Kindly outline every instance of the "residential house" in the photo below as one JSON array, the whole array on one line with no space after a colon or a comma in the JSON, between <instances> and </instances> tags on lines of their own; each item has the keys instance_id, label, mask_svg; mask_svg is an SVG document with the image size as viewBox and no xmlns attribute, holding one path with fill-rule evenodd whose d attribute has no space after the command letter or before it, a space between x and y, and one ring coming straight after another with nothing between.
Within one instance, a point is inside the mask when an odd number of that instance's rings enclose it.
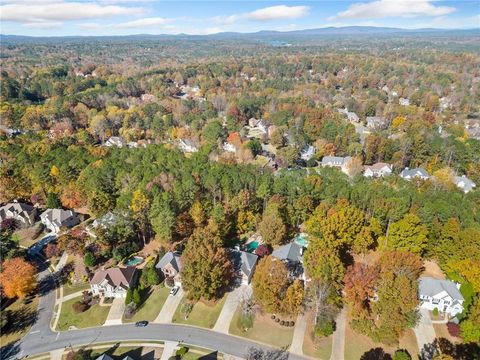
<instances>
[{"instance_id":1,"label":"residential house","mask_svg":"<svg viewBox=\"0 0 480 360\"><path fill-rule=\"evenodd\" d=\"M181 254L177 252L173 252L169 251L157 262L156 267L157 269L161 270L165 277L166 278L173 279L175 285L180 286L181 284L181 279L180 274L182 267L181 257L180 256Z\"/></svg>"},{"instance_id":2,"label":"residential house","mask_svg":"<svg viewBox=\"0 0 480 360\"><path fill-rule=\"evenodd\" d=\"M352 161L352 157L349 156L345 157L329 156L325 156L322 158L321 165L323 167L335 167L340 168L342 172L348 174L348 164Z\"/></svg>"},{"instance_id":3,"label":"residential house","mask_svg":"<svg viewBox=\"0 0 480 360\"><path fill-rule=\"evenodd\" d=\"M258 260L258 256L252 253L239 250L236 249L231 251L231 256L236 271L236 275L242 285L248 285L251 281Z\"/></svg>"},{"instance_id":4,"label":"residential house","mask_svg":"<svg viewBox=\"0 0 480 360\"><path fill-rule=\"evenodd\" d=\"M315 147L311 145L306 145L308 146L305 146L300 155L301 159L302 159L306 161L310 160L315 154L316 149L315 148Z\"/></svg>"},{"instance_id":5,"label":"residential house","mask_svg":"<svg viewBox=\"0 0 480 360\"><path fill-rule=\"evenodd\" d=\"M248 133L247 137L251 138L255 138L262 139L268 134L268 130L269 126L262 119L250 118L248 122Z\"/></svg>"},{"instance_id":6,"label":"residential house","mask_svg":"<svg viewBox=\"0 0 480 360\"><path fill-rule=\"evenodd\" d=\"M78 214L71 210L65 210L57 208L58 209L48 209L40 215L41 222L45 225L45 227L51 231L51 232L58 233L62 227L72 227L80 223L80 219Z\"/></svg>"},{"instance_id":7,"label":"residential house","mask_svg":"<svg viewBox=\"0 0 480 360\"><path fill-rule=\"evenodd\" d=\"M365 166L364 169L364 176L367 177L382 177L391 175L392 171L392 165L386 163L380 162L379 162L369 166Z\"/></svg>"},{"instance_id":8,"label":"residential house","mask_svg":"<svg viewBox=\"0 0 480 360\"><path fill-rule=\"evenodd\" d=\"M341 113L345 114L350 122L359 122L360 120L358 116L355 112L349 112L347 108L343 108L345 109L338 109L338 112Z\"/></svg>"},{"instance_id":9,"label":"residential house","mask_svg":"<svg viewBox=\"0 0 480 360\"><path fill-rule=\"evenodd\" d=\"M368 128L374 130L383 130L387 128L389 124L388 120L386 118L382 117L372 116L368 116L370 117L366 117L367 127Z\"/></svg>"},{"instance_id":10,"label":"residential house","mask_svg":"<svg viewBox=\"0 0 480 360\"><path fill-rule=\"evenodd\" d=\"M187 153L193 153L198 151L197 147L189 140L187 139L181 139L179 142L179 147L182 152Z\"/></svg>"},{"instance_id":11,"label":"residential house","mask_svg":"<svg viewBox=\"0 0 480 360\"><path fill-rule=\"evenodd\" d=\"M96 219L92 222L91 227L92 228L97 229L95 228L101 227L105 229L112 226L116 225L119 219L118 215L111 212L107 212L102 216Z\"/></svg>"},{"instance_id":12,"label":"residential house","mask_svg":"<svg viewBox=\"0 0 480 360\"><path fill-rule=\"evenodd\" d=\"M293 241L288 244L279 247L272 252L272 256L277 259L283 261L286 265L288 269L290 277L295 278L299 278L305 280L305 276L303 266L303 253L304 247L296 242L297 241Z\"/></svg>"},{"instance_id":13,"label":"residential house","mask_svg":"<svg viewBox=\"0 0 480 360\"><path fill-rule=\"evenodd\" d=\"M399 104L403 106L409 106L410 104L410 100L406 98L401 97L400 99L399 97Z\"/></svg>"},{"instance_id":14,"label":"residential house","mask_svg":"<svg viewBox=\"0 0 480 360\"><path fill-rule=\"evenodd\" d=\"M463 305L464 299L459 290L460 284L447 280L435 279L431 277L421 277L419 280L419 287L418 294L421 301L420 308L426 309L431 311L436 308L441 312L445 313L452 317L463 312Z\"/></svg>"},{"instance_id":15,"label":"residential house","mask_svg":"<svg viewBox=\"0 0 480 360\"><path fill-rule=\"evenodd\" d=\"M411 180L417 178L415 179L427 180L431 177L430 176L426 170L420 167L418 168L410 169L407 167L400 173L400 177L401 177L406 180Z\"/></svg>"},{"instance_id":16,"label":"residential house","mask_svg":"<svg viewBox=\"0 0 480 360\"><path fill-rule=\"evenodd\" d=\"M7 219L14 219L19 227L24 228L34 225L37 215L37 209L33 206L27 204L14 201L5 205L0 208L0 223Z\"/></svg>"},{"instance_id":17,"label":"residential house","mask_svg":"<svg viewBox=\"0 0 480 360\"><path fill-rule=\"evenodd\" d=\"M224 151L229 152L235 153L236 151L236 149L234 145L228 142L224 142L222 147Z\"/></svg>"},{"instance_id":18,"label":"residential house","mask_svg":"<svg viewBox=\"0 0 480 360\"><path fill-rule=\"evenodd\" d=\"M90 281L90 285L93 295L97 295L109 298L125 298L127 293L128 289L134 285L136 270L134 267L121 268L115 267L104 270L98 270Z\"/></svg>"},{"instance_id":19,"label":"residential house","mask_svg":"<svg viewBox=\"0 0 480 360\"><path fill-rule=\"evenodd\" d=\"M110 147L115 147L122 148L124 145L125 147L125 142L121 137L113 136L114 137L110 137L105 143L105 146Z\"/></svg>"},{"instance_id":20,"label":"residential house","mask_svg":"<svg viewBox=\"0 0 480 360\"><path fill-rule=\"evenodd\" d=\"M473 190L476 186L474 182L464 175L460 176L454 176L454 180L453 181L455 185L465 193L467 193Z\"/></svg>"}]
</instances>

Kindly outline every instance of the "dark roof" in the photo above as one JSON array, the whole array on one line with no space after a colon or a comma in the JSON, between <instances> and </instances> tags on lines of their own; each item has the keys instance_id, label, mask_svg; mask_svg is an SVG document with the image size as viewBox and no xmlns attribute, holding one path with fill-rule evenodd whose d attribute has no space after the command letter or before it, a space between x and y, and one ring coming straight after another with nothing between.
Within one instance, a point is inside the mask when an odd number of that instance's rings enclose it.
<instances>
[{"instance_id":1,"label":"dark roof","mask_svg":"<svg viewBox=\"0 0 480 360\"><path fill-rule=\"evenodd\" d=\"M294 262L301 261L301 258L302 246L297 243L294 241L286 245L280 247L276 249L272 252L272 256L278 259L282 260L286 260Z\"/></svg>"},{"instance_id":2,"label":"dark roof","mask_svg":"<svg viewBox=\"0 0 480 360\"><path fill-rule=\"evenodd\" d=\"M232 250L231 254L235 269L242 271L246 276L250 277L258 260L258 256L254 254L248 252L237 250Z\"/></svg>"},{"instance_id":3,"label":"dark roof","mask_svg":"<svg viewBox=\"0 0 480 360\"><path fill-rule=\"evenodd\" d=\"M135 271L134 267L121 268L115 267L116 268L111 268L104 270L97 271L94 275L90 282L92 284L100 284L106 279L110 285L115 287L122 286L125 288L128 288L133 278Z\"/></svg>"},{"instance_id":4,"label":"dark roof","mask_svg":"<svg viewBox=\"0 0 480 360\"><path fill-rule=\"evenodd\" d=\"M178 253L171 252L167 252L158 262L156 265L156 269L160 269L164 268L167 264L171 264L176 271L179 273L182 267L180 256Z\"/></svg>"}]
</instances>

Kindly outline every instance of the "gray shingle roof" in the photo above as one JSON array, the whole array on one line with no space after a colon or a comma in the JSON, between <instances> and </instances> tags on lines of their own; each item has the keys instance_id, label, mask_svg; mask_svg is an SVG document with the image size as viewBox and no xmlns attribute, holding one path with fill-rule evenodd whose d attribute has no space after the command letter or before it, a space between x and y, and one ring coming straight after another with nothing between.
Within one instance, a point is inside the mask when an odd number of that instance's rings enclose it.
<instances>
[{"instance_id":1,"label":"gray shingle roof","mask_svg":"<svg viewBox=\"0 0 480 360\"><path fill-rule=\"evenodd\" d=\"M466 192L472 191L476 186L476 184L471 180L465 176L455 176L454 179L455 186L456 185Z\"/></svg>"},{"instance_id":2,"label":"gray shingle roof","mask_svg":"<svg viewBox=\"0 0 480 360\"><path fill-rule=\"evenodd\" d=\"M254 254L245 251L233 250L232 253L232 258L235 268L241 270L246 276L250 277L251 274L258 260L258 256Z\"/></svg>"},{"instance_id":3,"label":"gray shingle roof","mask_svg":"<svg viewBox=\"0 0 480 360\"><path fill-rule=\"evenodd\" d=\"M324 156L322 159L322 165L337 166L341 166L351 159L352 158L348 156L346 157L328 156Z\"/></svg>"},{"instance_id":4,"label":"gray shingle roof","mask_svg":"<svg viewBox=\"0 0 480 360\"><path fill-rule=\"evenodd\" d=\"M419 280L419 294L428 296L432 297L444 291L448 293L454 300L459 300L463 301L464 299L462 295L454 282L448 280L444 280L436 279L429 277L421 277Z\"/></svg>"},{"instance_id":5,"label":"gray shingle roof","mask_svg":"<svg viewBox=\"0 0 480 360\"><path fill-rule=\"evenodd\" d=\"M273 256L278 259L282 260L286 260L294 262L301 261L301 256L302 246L301 246L294 241L286 245L280 247L276 249L272 252L272 256Z\"/></svg>"},{"instance_id":6,"label":"gray shingle roof","mask_svg":"<svg viewBox=\"0 0 480 360\"><path fill-rule=\"evenodd\" d=\"M405 168L400 174L400 176L403 178L407 178L424 177L428 178L429 176L428 172L424 169L420 167L418 168L411 169Z\"/></svg>"},{"instance_id":7,"label":"gray shingle roof","mask_svg":"<svg viewBox=\"0 0 480 360\"><path fill-rule=\"evenodd\" d=\"M164 268L167 264L171 264L177 272L180 272L181 268L181 264L180 257L179 255L173 252L167 252L158 262L156 265L156 269L160 269Z\"/></svg>"},{"instance_id":8,"label":"gray shingle roof","mask_svg":"<svg viewBox=\"0 0 480 360\"><path fill-rule=\"evenodd\" d=\"M97 358L95 359L98 360L112 360L114 359L105 353L101 355Z\"/></svg>"}]
</instances>

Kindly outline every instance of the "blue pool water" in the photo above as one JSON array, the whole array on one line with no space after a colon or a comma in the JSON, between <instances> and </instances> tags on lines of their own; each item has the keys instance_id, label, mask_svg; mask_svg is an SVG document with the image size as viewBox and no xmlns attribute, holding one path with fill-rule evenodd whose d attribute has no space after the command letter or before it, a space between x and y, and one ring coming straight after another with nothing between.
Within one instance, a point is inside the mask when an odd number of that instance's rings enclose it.
<instances>
[{"instance_id":1,"label":"blue pool water","mask_svg":"<svg viewBox=\"0 0 480 360\"><path fill-rule=\"evenodd\" d=\"M142 263L144 259L142 257L138 256L134 256L123 263L127 266L134 266L138 265Z\"/></svg>"},{"instance_id":2,"label":"blue pool water","mask_svg":"<svg viewBox=\"0 0 480 360\"><path fill-rule=\"evenodd\" d=\"M246 251L251 252L255 251L259 244L259 242L257 241L253 241L247 244L246 245Z\"/></svg>"},{"instance_id":3,"label":"blue pool water","mask_svg":"<svg viewBox=\"0 0 480 360\"><path fill-rule=\"evenodd\" d=\"M303 233L296 236L295 241L296 243L302 246L306 246L308 245L308 241L305 234L304 235Z\"/></svg>"}]
</instances>

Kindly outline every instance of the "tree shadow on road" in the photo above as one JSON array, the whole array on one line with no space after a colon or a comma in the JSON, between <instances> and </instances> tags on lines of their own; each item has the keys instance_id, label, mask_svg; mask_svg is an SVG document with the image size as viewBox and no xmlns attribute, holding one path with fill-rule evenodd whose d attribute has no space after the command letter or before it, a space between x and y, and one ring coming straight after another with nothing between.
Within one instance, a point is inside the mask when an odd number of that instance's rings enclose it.
<instances>
[{"instance_id":1,"label":"tree shadow on road","mask_svg":"<svg viewBox=\"0 0 480 360\"><path fill-rule=\"evenodd\" d=\"M73 264L67 264L59 272L51 273L42 278L38 283L38 292L40 296L44 296L67 282L69 275L73 269Z\"/></svg>"}]
</instances>

